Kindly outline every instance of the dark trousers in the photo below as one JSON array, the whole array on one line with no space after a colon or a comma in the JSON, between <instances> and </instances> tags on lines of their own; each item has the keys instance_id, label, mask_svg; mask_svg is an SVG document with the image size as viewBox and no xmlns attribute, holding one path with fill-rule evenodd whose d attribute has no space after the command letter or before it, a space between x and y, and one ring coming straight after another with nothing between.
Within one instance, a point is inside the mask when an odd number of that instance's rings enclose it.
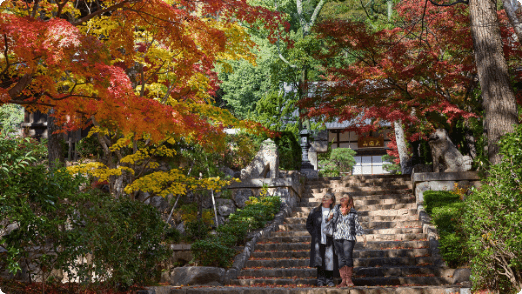
<instances>
[{"instance_id":1,"label":"dark trousers","mask_svg":"<svg viewBox=\"0 0 522 294\"><path fill-rule=\"evenodd\" d=\"M355 243L355 241L352 241L341 239L337 240L334 240L334 244L336 252L336 253L338 257L339 268L341 268L345 266L352 267L353 267L353 251Z\"/></svg>"},{"instance_id":2,"label":"dark trousers","mask_svg":"<svg viewBox=\"0 0 522 294\"><path fill-rule=\"evenodd\" d=\"M329 271L325 270L326 266L325 265L325 255L326 245L324 244L320 244L320 253L322 257L323 263L321 267L317 266L317 280L318 284L326 285L330 282L333 283L333 271Z\"/></svg>"}]
</instances>

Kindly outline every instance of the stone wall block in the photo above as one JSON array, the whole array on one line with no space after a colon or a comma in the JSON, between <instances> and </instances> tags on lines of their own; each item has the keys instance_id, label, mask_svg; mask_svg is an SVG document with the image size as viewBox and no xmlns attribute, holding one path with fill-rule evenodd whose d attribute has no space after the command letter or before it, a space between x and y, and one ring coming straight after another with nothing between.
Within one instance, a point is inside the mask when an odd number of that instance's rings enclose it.
<instances>
[{"instance_id":1,"label":"stone wall block","mask_svg":"<svg viewBox=\"0 0 522 294\"><path fill-rule=\"evenodd\" d=\"M229 199L218 199L217 198L216 203L218 214L225 217L230 215L230 214L235 212L236 208L236 207L233 200Z\"/></svg>"},{"instance_id":2,"label":"stone wall block","mask_svg":"<svg viewBox=\"0 0 522 294\"><path fill-rule=\"evenodd\" d=\"M235 204L238 208L242 208L245 207L245 202L249 200L249 197L255 196L251 189L237 189L235 193L234 192L232 197Z\"/></svg>"},{"instance_id":3,"label":"stone wall block","mask_svg":"<svg viewBox=\"0 0 522 294\"><path fill-rule=\"evenodd\" d=\"M162 279L167 279L163 282L167 282L171 285L178 286L185 285L211 285L215 286L222 285L224 280L225 272L224 268L197 266L191 267L179 267L175 268L168 274L162 275Z\"/></svg>"},{"instance_id":4,"label":"stone wall block","mask_svg":"<svg viewBox=\"0 0 522 294\"><path fill-rule=\"evenodd\" d=\"M429 184L430 190L439 191L449 191L454 190L455 185L455 181L430 181Z\"/></svg>"},{"instance_id":5,"label":"stone wall block","mask_svg":"<svg viewBox=\"0 0 522 294\"><path fill-rule=\"evenodd\" d=\"M429 182L424 182L417 184L415 190L416 199L417 203L422 203L424 202L423 193L426 191L431 189L430 186Z\"/></svg>"},{"instance_id":6,"label":"stone wall block","mask_svg":"<svg viewBox=\"0 0 522 294\"><path fill-rule=\"evenodd\" d=\"M456 269L453 275L453 279L452 283L454 284L470 281L471 271L469 268L458 268L460 269Z\"/></svg>"}]
</instances>

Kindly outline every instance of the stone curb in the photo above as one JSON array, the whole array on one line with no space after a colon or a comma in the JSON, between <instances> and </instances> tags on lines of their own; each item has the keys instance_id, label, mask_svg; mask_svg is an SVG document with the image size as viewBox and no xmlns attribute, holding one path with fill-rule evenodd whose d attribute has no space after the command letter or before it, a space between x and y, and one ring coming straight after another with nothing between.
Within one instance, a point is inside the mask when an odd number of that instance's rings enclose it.
<instances>
[{"instance_id":1,"label":"stone curb","mask_svg":"<svg viewBox=\"0 0 522 294\"><path fill-rule=\"evenodd\" d=\"M420 286L398 287L367 287L335 288L319 287L313 288L299 287L295 288L273 287L185 287L160 286L150 287L145 290L139 290L136 294L179 294L202 293L230 293L253 294L306 294L310 293L325 294L377 294L471 294L471 289L466 287L451 286L445 287L424 287Z\"/></svg>"}]
</instances>

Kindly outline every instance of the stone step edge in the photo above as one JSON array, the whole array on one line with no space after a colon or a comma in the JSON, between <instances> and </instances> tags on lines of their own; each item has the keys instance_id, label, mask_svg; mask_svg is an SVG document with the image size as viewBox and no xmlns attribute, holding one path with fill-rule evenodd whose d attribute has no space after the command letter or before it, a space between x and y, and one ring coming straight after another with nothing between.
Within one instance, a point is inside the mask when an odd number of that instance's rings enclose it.
<instances>
[{"instance_id":1,"label":"stone step edge","mask_svg":"<svg viewBox=\"0 0 522 294\"><path fill-rule=\"evenodd\" d=\"M211 292L222 293L253 294L298 294L319 293L323 294L328 293L335 294L339 293L352 294L375 293L392 294L439 294L443 293L464 294L471 294L471 288L458 285L449 285L445 286L411 286L389 287L367 286L358 286L347 288L313 287L308 286L291 288L287 287L270 287L248 286L235 286L233 287L227 286L160 286L146 287L146 289L137 291L136 294L171 294L213 293Z\"/></svg>"}]
</instances>

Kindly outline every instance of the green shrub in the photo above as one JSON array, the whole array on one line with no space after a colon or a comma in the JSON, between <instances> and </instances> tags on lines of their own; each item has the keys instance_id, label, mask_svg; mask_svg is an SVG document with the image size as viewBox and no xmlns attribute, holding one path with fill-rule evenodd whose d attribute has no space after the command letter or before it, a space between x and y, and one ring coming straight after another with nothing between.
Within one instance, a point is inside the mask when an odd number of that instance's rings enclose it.
<instances>
[{"instance_id":1,"label":"green shrub","mask_svg":"<svg viewBox=\"0 0 522 294\"><path fill-rule=\"evenodd\" d=\"M216 236L209 235L206 239L196 241L192 245L191 249L195 260L201 265L225 267L229 267L235 254L234 247L245 243L248 232L264 227L268 221L271 221L280 210L281 202L280 197L274 196L264 196L260 197L250 197L250 200L246 202L246 206L242 209L238 209L235 214L230 214L228 222L218 227Z\"/></svg>"},{"instance_id":2,"label":"green shrub","mask_svg":"<svg viewBox=\"0 0 522 294\"><path fill-rule=\"evenodd\" d=\"M225 267L229 267L235 254L235 250L224 244L222 242L219 238L212 237L204 240L200 240L193 243L191 247L192 252L194 256L194 259L198 260L200 265L206 266Z\"/></svg>"},{"instance_id":3,"label":"green shrub","mask_svg":"<svg viewBox=\"0 0 522 294\"><path fill-rule=\"evenodd\" d=\"M197 219L193 221L191 221L186 223L186 233L188 238L193 241L197 240L201 240L206 238L210 230L210 227L201 219Z\"/></svg>"},{"instance_id":4,"label":"green shrub","mask_svg":"<svg viewBox=\"0 0 522 294\"><path fill-rule=\"evenodd\" d=\"M489 175L483 182L482 186L471 193L466 200L466 208L463 218L464 229L469 235L468 246L471 252L471 265L473 285L475 289L485 288L496 290L502 293L516 293L521 290L522 284L522 167L522 125L518 125L513 133L507 134L498 141L502 158L501 163L490 166Z\"/></svg>"},{"instance_id":5,"label":"green shrub","mask_svg":"<svg viewBox=\"0 0 522 294\"><path fill-rule=\"evenodd\" d=\"M231 222L245 223L248 227L249 231L264 227L268 221L272 220L277 212L279 212L281 201L280 197L276 196L267 196L263 197L250 197L250 200L245 203L247 204L243 209L239 209L228 217Z\"/></svg>"},{"instance_id":6,"label":"green shrub","mask_svg":"<svg viewBox=\"0 0 522 294\"><path fill-rule=\"evenodd\" d=\"M279 168L285 170L300 170L302 152L301 148L295 134L289 131L285 131L280 133L280 137L276 137L274 140L277 146L279 154Z\"/></svg>"},{"instance_id":7,"label":"green shrub","mask_svg":"<svg viewBox=\"0 0 522 294\"><path fill-rule=\"evenodd\" d=\"M439 247L441 255L450 267L459 267L467 265L469 261L469 253L466 244L467 238L462 227L462 215L465 209L465 203L460 199L460 195L449 191L427 191L423 193L426 211L432 216L433 222L437 227L439 235Z\"/></svg>"},{"instance_id":8,"label":"green shrub","mask_svg":"<svg viewBox=\"0 0 522 294\"><path fill-rule=\"evenodd\" d=\"M243 222L230 221L222 225L217 228L218 237L222 240L223 243L229 246L234 246L243 244L248 232L248 224Z\"/></svg>"},{"instance_id":9,"label":"green shrub","mask_svg":"<svg viewBox=\"0 0 522 294\"><path fill-rule=\"evenodd\" d=\"M100 147L100 144L97 138L93 135L93 136L83 138L78 142L76 144L76 151L79 154L80 158L99 158L103 156L103 151Z\"/></svg>"},{"instance_id":10,"label":"green shrub","mask_svg":"<svg viewBox=\"0 0 522 294\"><path fill-rule=\"evenodd\" d=\"M4 226L17 222L20 227L1 239L1 245L8 249L7 260L8 269L14 273L26 268L30 274L38 274L47 279L52 269L63 269L71 279L77 278L82 282L104 282L115 287L126 287L153 279L159 274L160 264L169 254L161 244L163 223L157 210L150 206L123 198L116 199L95 189L88 191L80 191L79 187L86 184L86 180L79 176L74 177L62 169L51 169L37 162L44 155L39 144L27 139L0 137L0 219L8 221ZM27 268L26 264L35 264L44 272L35 272L34 268ZM78 264L78 260L91 256L88 262Z\"/></svg>"},{"instance_id":11,"label":"green shrub","mask_svg":"<svg viewBox=\"0 0 522 294\"><path fill-rule=\"evenodd\" d=\"M340 176L341 172L351 172L355 162L354 156L356 153L355 151L349 148L337 148L332 150L331 151L330 158L327 160L323 160L319 161L320 170L322 175L327 176Z\"/></svg>"},{"instance_id":12,"label":"green shrub","mask_svg":"<svg viewBox=\"0 0 522 294\"><path fill-rule=\"evenodd\" d=\"M166 229L164 233L164 240L170 243L178 243L181 241L182 237L182 235L180 231L173 227L170 227Z\"/></svg>"}]
</instances>

